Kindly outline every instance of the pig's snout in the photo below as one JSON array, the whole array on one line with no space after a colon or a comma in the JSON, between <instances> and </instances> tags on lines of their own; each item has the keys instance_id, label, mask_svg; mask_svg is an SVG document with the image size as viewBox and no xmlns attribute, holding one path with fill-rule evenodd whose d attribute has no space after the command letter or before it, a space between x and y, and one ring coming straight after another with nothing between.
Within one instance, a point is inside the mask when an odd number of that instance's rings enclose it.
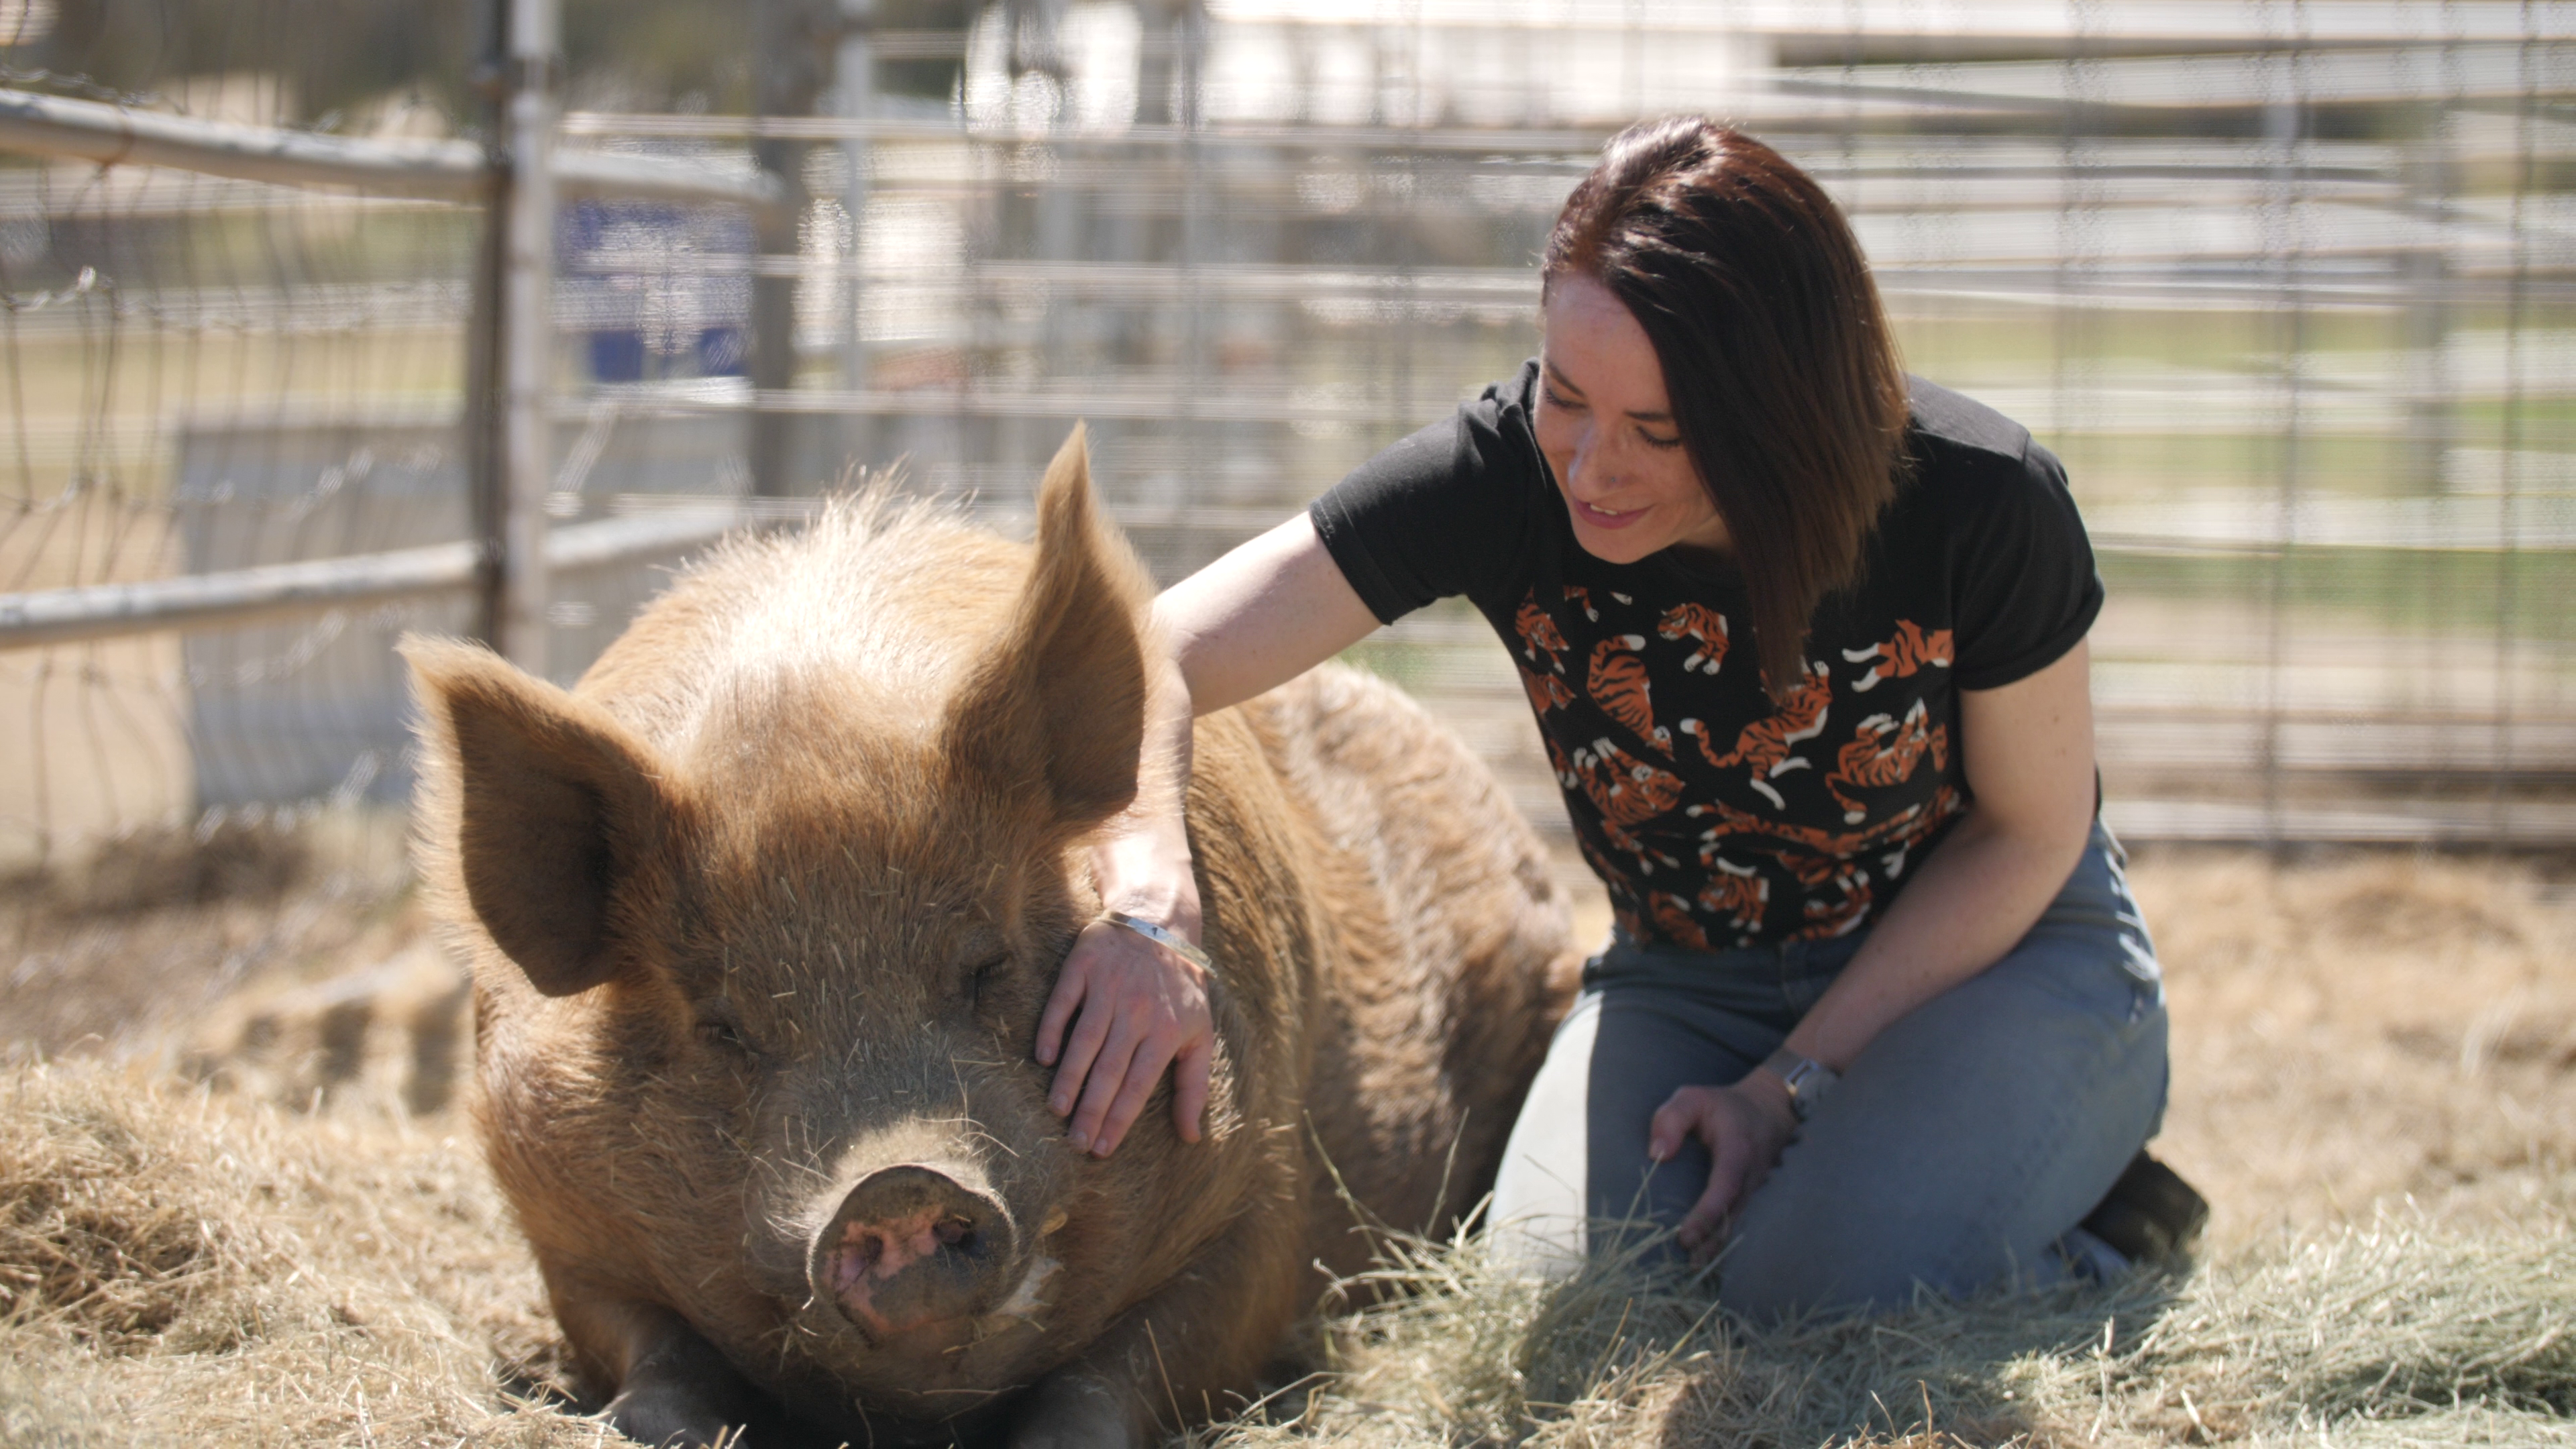
<instances>
[{"instance_id":1,"label":"pig's snout","mask_svg":"<svg viewBox=\"0 0 2576 1449\"><path fill-rule=\"evenodd\" d=\"M873 1171L852 1188L814 1242L809 1269L812 1289L875 1340L986 1311L1012 1258L1017 1235L1009 1214L996 1196L964 1185L946 1171L920 1164L906 1164Z\"/></svg>"}]
</instances>

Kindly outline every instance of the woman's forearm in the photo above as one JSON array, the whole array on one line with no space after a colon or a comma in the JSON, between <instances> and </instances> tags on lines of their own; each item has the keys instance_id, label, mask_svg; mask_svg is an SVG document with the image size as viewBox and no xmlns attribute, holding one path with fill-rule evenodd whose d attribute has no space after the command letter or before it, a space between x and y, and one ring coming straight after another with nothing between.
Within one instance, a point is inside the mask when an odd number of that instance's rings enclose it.
<instances>
[{"instance_id":1,"label":"woman's forearm","mask_svg":"<svg viewBox=\"0 0 2576 1449\"><path fill-rule=\"evenodd\" d=\"M1170 927L1194 942L1200 938L1201 921L1186 830L1185 806L1192 761L1192 699L1184 671L1168 652L1148 642L1148 703L1135 798L1101 836L1093 851L1094 874L1104 906Z\"/></svg>"},{"instance_id":2,"label":"woman's forearm","mask_svg":"<svg viewBox=\"0 0 2576 1449\"><path fill-rule=\"evenodd\" d=\"M1980 972L2007 953L2037 920L2074 868L2083 848L2083 837L2008 828L1974 808L1920 864L1919 874L1887 909L1861 949L1785 1041L1788 1048L1839 1071L1847 1067L1883 1029L1919 1006Z\"/></svg>"},{"instance_id":3,"label":"woman's forearm","mask_svg":"<svg viewBox=\"0 0 2576 1449\"><path fill-rule=\"evenodd\" d=\"M2071 874L2091 833L2095 796L2088 646L2080 640L2056 661L2016 682L1991 690L1962 691L1958 748L1972 804L1967 816L1916 866L1917 874L1882 914L1867 941L1785 1042L1788 1048L1841 1071L1892 1022L2000 959L2027 931Z\"/></svg>"}]
</instances>

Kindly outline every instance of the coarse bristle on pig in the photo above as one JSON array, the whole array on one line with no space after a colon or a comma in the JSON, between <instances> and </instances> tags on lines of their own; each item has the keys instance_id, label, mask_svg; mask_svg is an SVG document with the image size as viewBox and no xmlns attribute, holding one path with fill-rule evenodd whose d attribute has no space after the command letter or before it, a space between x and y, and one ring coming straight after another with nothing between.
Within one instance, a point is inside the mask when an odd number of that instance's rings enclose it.
<instances>
[{"instance_id":1,"label":"coarse bristle on pig","mask_svg":"<svg viewBox=\"0 0 2576 1449\"><path fill-rule=\"evenodd\" d=\"M1537 841L1478 763L1391 686L1332 668L1197 724L1187 808L1203 901L1217 1041L1204 1139L1181 1140L1163 1087L1114 1155L1073 1151L1032 1054L1037 1022L1068 944L1097 911L1086 847L1136 792L1150 668L1147 576L1095 506L1079 429L1045 474L1033 548L880 493L838 503L799 536L731 542L682 577L567 691L460 642L407 641L423 714L422 871L476 984L479 1120L488 1157L531 1242L579 1372L633 1437L711 1443L730 1426L795 1425L861 1442L1136 1443L1237 1403L1328 1279L1365 1264L1349 1197L1374 1221L1436 1230L1478 1199L1574 978L1564 905Z\"/></svg>"}]
</instances>

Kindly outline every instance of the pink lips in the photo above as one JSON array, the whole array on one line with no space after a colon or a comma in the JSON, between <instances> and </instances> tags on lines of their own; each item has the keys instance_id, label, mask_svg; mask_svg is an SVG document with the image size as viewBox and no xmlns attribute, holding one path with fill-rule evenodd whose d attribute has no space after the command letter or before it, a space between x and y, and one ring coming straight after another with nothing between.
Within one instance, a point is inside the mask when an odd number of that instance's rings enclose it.
<instances>
[{"instance_id":1,"label":"pink lips","mask_svg":"<svg viewBox=\"0 0 2576 1449\"><path fill-rule=\"evenodd\" d=\"M1605 512L1578 499L1569 498L1577 517L1590 526L1607 530L1621 529L1637 522L1647 510L1642 508L1614 514Z\"/></svg>"}]
</instances>

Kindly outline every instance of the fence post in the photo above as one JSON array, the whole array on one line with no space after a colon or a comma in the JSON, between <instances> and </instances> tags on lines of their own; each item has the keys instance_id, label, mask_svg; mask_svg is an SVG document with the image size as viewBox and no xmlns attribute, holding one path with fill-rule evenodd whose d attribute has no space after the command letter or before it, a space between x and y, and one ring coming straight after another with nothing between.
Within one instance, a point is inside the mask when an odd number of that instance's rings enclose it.
<instances>
[{"instance_id":1,"label":"fence post","mask_svg":"<svg viewBox=\"0 0 2576 1449\"><path fill-rule=\"evenodd\" d=\"M550 170L559 63L556 0L492 0L486 14L483 75L494 101L490 177L468 340L466 442L473 527L483 555L478 582L475 631L491 647L533 674L545 674L548 588L545 560L552 338L551 295L556 188Z\"/></svg>"},{"instance_id":2,"label":"fence post","mask_svg":"<svg viewBox=\"0 0 2576 1449\"><path fill-rule=\"evenodd\" d=\"M862 263L866 236L866 214L871 175L870 137L855 126L843 142L844 200L851 226L850 245L845 261L849 280L843 295L848 328L842 362L842 387L855 398L869 387L869 361L864 324L867 281ZM845 119L862 125L874 114L874 0L839 0L841 29L834 70L840 112ZM865 413L854 410L843 419L838 440L843 461L873 457L875 429Z\"/></svg>"},{"instance_id":3,"label":"fence post","mask_svg":"<svg viewBox=\"0 0 2576 1449\"><path fill-rule=\"evenodd\" d=\"M795 337L798 271L778 264L801 256L800 227L807 197L803 167L809 143L763 135L753 142L756 165L784 182L787 204L760 213L755 230L758 265L753 276L749 366L754 395L748 458L753 492L761 496L785 496L796 463L794 443L802 432L793 415L760 407L761 399L793 388L797 365ZM837 13L825 0L755 0L755 115L765 117L811 117L822 90L828 47L838 36Z\"/></svg>"},{"instance_id":4,"label":"fence post","mask_svg":"<svg viewBox=\"0 0 2576 1449\"><path fill-rule=\"evenodd\" d=\"M562 65L559 45L558 0L507 0L506 129L511 159L501 203L504 272L499 334L502 460L507 492L502 527L500 650L515 663L541 677L546 673L548 584L545 567L546 497L550 482L551 440L548 410L556 345L551 290L557 210L552 157Z\"/></svg>"}]
</instances>

